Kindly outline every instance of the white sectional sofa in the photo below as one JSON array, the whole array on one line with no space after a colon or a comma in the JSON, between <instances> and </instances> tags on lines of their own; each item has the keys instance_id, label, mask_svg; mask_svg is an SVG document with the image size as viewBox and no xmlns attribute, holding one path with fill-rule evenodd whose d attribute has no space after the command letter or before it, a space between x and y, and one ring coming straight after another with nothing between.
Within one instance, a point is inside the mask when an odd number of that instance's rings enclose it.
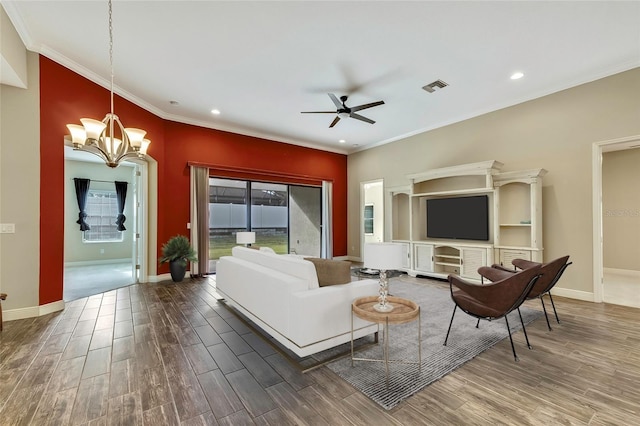
<instances>
[{"instance_id":1,"label":"white sectional sofa","mask_svg":"<svg viewBox=\"0 0 640 426\"><path fill-rule=\"evenodd\" d=\"M219 260L216 270L216 291L225 299L226 303L238 310L284 346L301 358L350 341L351 337L351 303L356 298L378 294L378 281L373 279L355 280L346 284L332 285L320 287L314 263L297 256L283 255L237 246L232 249L232 256L224 256ZM354 339L379 331L377 326L354 317Z\"/></svg>"}]
</instances>

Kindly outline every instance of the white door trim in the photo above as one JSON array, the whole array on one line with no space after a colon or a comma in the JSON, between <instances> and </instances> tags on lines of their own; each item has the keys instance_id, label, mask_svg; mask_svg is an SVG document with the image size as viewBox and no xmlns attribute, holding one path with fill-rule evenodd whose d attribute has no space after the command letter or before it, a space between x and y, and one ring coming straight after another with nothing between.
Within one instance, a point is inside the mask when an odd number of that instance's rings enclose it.
<instances>
[{"instance_id":1,"label":"white door trim","mask_svg":"<svg viewBox=\"0 0 640 426\"><path fill-rule=\"evenodd\" d=\"M602 223L603 219L602 204L602 156L603 152L615 151L627 149L640 144L640 135L636 135L627 137L593 143L592 148L592 189L593 235L592 239L593 243L593 287L594 301L599 303L603 301L603 249L602 245L603 241L603 227Z\"/></svg>"}]
</instances>

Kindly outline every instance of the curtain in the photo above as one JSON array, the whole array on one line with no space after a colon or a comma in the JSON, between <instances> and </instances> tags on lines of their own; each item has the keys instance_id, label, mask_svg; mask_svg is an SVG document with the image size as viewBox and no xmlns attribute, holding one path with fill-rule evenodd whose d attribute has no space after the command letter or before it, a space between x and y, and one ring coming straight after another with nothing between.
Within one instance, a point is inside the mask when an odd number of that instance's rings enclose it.
<instances>
[{"instance_id":1,"label":"curtain","mask_svg":"<svg viewBox=\"0 0 640 426\"><path fill-rule=\"evenodd\" d=\"M328 181L322 181L322 227L321 244L322 248L321 257L329 259L333 258L333 239L332 234L333 230L332 217L332 210L333 206L332 199L332 182Z\"/></svg>"},{"instance_id":2,"label":"curtain","mask_svg":"<svg viewBox=\"0 0 640 426\"><path fill-rule=\"evenodd\" d=\"M119 231L125 231L126 229L124 225L126 218L123 213L124 211L127 192L127 187L128 183L126 182L115 181L116 192L118 209L118 214L116 222L118 232Z\"/></svg>"},{"instance_id":3,"label":"curtain","mask_svg":"<svg viewBox=\"0 0 640 426\"><path fill-rule=\"evenodd\" d=\"M201 167L191 166L190 170L191 180L191 243L197 252L198 262L191 265L191 274L201 276L208 274L210 272L209 267L209 169L205 167Z\"/></svg>"},{"instance_id":4,"label":"curtain","mask_svg":"<svg viewBox=\"0 0 640 426\"><path fill-rule=\"evenodd\" d=\"M80 225L80 231L85 231L90 230L90 226L85 221L87 214L85 210L90 183L89 179L78 178L74 178L75 187L76 195L79 211L78 220L75 222Z\"/></svg>"}]
</instances>

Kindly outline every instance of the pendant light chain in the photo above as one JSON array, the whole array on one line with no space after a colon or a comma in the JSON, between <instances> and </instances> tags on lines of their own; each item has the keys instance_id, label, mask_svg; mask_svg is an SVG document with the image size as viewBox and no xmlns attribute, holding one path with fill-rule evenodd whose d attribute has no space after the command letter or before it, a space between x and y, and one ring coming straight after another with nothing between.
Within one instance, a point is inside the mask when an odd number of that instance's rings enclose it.
<instances>
[{"instance_id":1,"label":"pendant light chain","mask_svg":"<svg viewBox=\"0 0 640 426\"><path fill-rule=\"evenodd\" d=\"M114 99L113 101L114 96L113 92L114 80L113 52L113 30L112 7L112 2L113 1L109 0L109 22L109 50L111 86L110 96L111 96L110 100L111 104L111 113L115 112L114 111Z\"/></svg>"}]
</instances>

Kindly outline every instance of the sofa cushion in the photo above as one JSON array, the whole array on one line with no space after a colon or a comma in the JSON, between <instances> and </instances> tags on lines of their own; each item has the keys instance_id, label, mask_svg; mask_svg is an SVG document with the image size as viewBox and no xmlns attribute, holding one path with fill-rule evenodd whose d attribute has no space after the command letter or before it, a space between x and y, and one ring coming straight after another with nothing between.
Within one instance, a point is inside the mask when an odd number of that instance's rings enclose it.
<instances>
[{"instance_id":1,"label":"sofa cushion","mask_svg":"<svg viewBox=\"0 0 640 426\"><path fill-rule=\"evenodd\" d=\"M351 282L351 275L350 271L351 263L346 261L318 258L308 257L304 259L314 264L318 279L319 286L321 287L333 285L344 284Z\"/></svg>"}]
</instances>

